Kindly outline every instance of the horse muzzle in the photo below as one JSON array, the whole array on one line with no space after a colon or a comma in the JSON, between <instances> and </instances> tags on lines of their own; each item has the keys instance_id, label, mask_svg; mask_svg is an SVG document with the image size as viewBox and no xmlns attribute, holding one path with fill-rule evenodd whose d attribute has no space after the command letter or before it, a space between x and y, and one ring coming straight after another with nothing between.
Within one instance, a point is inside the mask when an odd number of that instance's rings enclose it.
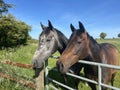
<instances>
[{"instance_id":1,"label":"horse muzzle","mask_svg":"<svg viewBox=\"0 0 120 90\"><path fill-rule=\"evenodd\" d=\"M38 60L33 60L33 70L35 71L35 75L32 77L35 78L39 76L39 74L43 68L43 64L37 61Z\"/></svg>"},{"instance_id":2,"label":"horse muzzle","mask_svg":"<svg viewBox=\"0 0 120 90\"><path fill-rule=\"evenodd\" d=\"M65 68L62 62L58 60L56 64L57 67L59 72L62 74L65 74L68 70L66 67Z\"/></svg>"}]
</instances>

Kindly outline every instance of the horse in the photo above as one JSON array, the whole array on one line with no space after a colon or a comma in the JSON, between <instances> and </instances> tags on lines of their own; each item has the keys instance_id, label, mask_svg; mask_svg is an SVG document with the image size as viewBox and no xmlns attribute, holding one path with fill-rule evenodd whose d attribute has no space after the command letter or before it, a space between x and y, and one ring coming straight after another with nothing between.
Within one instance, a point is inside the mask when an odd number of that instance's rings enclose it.
<instances>
[{"instance_id":1,"label":"horse","mask_svg":"<svg viewBox=\"0 0 120 90\"><path fill-rule=\"evenodd\" d=\"M56 64L60 72L64 74L67 72L70 67L80 60L84 60L88 61L101 63L114 65L118 65L118 50L114 45L106 43L102 43L100 44L95 41L92 36L90 36L86 30L81 22L79 20L79 29L76 29L71 23L70 25L72 32L72 33L69 40L65 50L64 51L60 57ZM115 69L102 67L102 83L108 84L110 81L112 86L113 86L114 78L116 74L116 70ZM98 68L97 66L87 65L83 65L84 67L84 71L85 77L93 80L98 81ZM92 90L96 90L96 85L92 83L88 83ZM102 90L106 90L107 89L106 87L102 87Z\"/></svg>"},{"instance_id":2,"label":"horse","mask_svg":"<svg viewBox=\"0 0 120 90\"><path fill-rule=\"evenodd\" d=\"M46 26L41 23L42 30L43 30L40 35L39 38L39 42L37 50L36 50L34 55L33 58L33 68L35 71L35 73L34 78L38 77L41 70L43 69L44 63L51 55L57 51L61 54L62 54L62 53L66 47L68 40L66 36L61 32L58 29L54 28L50 21L48 19L48 27ZM73 73L78 75L79 73L80 72L76 70L76 67L80 65L77 64L73 65L70 71ZM65 75L63 76L64 78L64 83L67 84L67 79ZM78 80L75 80L76 85L75 88L77 88Z\"/></svg>"},{"instance_id":3,"label":"horse","mask_svg":"<svg viewBox=\"0 0 120 90\"><path fill-rule=\"evenodd\" d=\"M48 27L44 25L41 23L40 22L43 31L41 33L39 36L39 42L37 50L36 50L34 55L33 58L33 69L35 70L35 74L36 78L38 76L40 71L43 69L44 61L45 61L54 53L58 50L60 54L62 53L65 48L68 41L68 40L65 36L65 35L55 28L53 26L49 20L48 21Z\"/></svg>"}]
</instances>

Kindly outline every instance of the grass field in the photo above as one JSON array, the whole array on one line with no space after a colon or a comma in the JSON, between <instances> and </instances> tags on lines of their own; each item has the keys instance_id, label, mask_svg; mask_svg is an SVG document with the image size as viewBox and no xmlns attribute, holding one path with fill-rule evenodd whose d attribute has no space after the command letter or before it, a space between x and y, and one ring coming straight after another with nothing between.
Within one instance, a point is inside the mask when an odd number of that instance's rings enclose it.
<instances>
[{"instance_id":1,"label":"grass field","mask_svg":"<svg viewBox=\"0 0 120 90\"><path fill-rule=\"evenodd\" d=\"M24 46L20 46L16 48L12 49L14 48L4 49L6 50L0 50L0 60L9 60L13 61L18 62L29 64L33 63L32 62L32 58L37 47L37 43L29 43L29 44ZM32 78L34 74L33 70L30 70L17 67L12 67L8 65L0 64L0 72L2 72L10 75L14 77L21 78L23 78L30 81L34 81L33 80ZM28 87L26 87L20 84L9 80L10 79L5 79L0 77L0 90L34 90ZM113 44L118 48L119 52L119 64L120 62L120 39L107 39L103 40L98 39L97 41L100 43L106 42L107 43L111 43ZM63 80L60 74L54 71L51 71L50 69L50 76L60 81L61 82L63 82ZM114 86L118 87L119 89L120 87L120 81L119 77L120 75L120 71L118 71L117 76L115 78ZM90 90L90 88L86 86L85 86L84 82L80 82L79 85L79 89L82 90ZM56 60L54 60L51 58L49 58L49 65L54 68L54 67L56 64ZM69 78L69 82L70 86L74 87L74 82L72 82L72 78L70 76ZM55 86L60 88L60 90L64 90L65 89L58 87L60 86L55 85ZM57 53L56 51L55 55L59 55L58 51ZM49 83L52 84L54 83ZM83 74L82 72L81 74Z\"/></svg>"},{"instance_id":2,"label":"grass field","mask_svg":"<svg viewBox=\"0 0 120 90\"><path fill-rule=\"evenodd\" d=\"M32 58L36 49L37 45L38 44L29 44L29 45L17 47L18 48L11 49L11 48L3 50L0 51L0 60L10 60L15 62L19 62L28 64L32 64ZM34 73L33 70L25 69L17 67L12 67L9 65L0 64L0 72L6 73L14 77L22 79L20 78L24 78L26 80L33 81L33 77ZM7 79L0 78L0 90L33 90L33 89L26 87L18 83L10 81L11 80Z\"/></svg>"}]
</instances>

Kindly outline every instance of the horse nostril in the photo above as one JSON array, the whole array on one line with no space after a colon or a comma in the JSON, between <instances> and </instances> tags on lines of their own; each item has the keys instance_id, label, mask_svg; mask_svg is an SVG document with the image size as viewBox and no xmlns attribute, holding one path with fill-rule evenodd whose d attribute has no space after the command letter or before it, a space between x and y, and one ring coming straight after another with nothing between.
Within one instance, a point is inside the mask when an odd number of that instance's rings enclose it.
<instances>
[{"instance_id":1,"label":"horse nostril","mask_svg":"<svg viewBox=\"0 0 120 90\"><path fill-rule=\"evenodd\" d=\"M58 61L57 63L57 67L60 72L62 72L62 71L64 67L64 66L61 61Z\"/></svg>"},{"instance_id":2,"label":"horse nostril","mask_svg":"<svg viewBox=\"0 0 120 90\"><path fill-rule=\"evenodd\" d=\"M36 68L35 66L32 67L34 71Z\"/></svg>"},{"instance_id":3,"label":"horse nostril","mask_svg":"<svg viewBox=\"0 0 120 90\"><path fill-rule=\"evenodd\" d=\"M33 60L33 68L35 71L37 64L37 60Z\"/></svg>"}]
</instances>

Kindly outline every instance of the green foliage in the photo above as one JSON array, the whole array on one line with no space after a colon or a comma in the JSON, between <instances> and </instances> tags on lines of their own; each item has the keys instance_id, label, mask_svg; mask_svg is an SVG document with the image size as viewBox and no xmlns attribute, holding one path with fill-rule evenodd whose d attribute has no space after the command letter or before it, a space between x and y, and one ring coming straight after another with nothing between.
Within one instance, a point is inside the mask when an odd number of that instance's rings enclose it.
<instances>
[{"instance_id":1,"label":"green foliage","mask_svg":"<svg viewBox=\"0 0 120 90\"><path fill-rule=\"evenodd\" d=\"M120 32L118 35L119 39L120 37Z\"/></svg>"},{"instance_id":2,"label":"green foliage","mask_svg":"<svg viewBox=\"0 0 120 90\"><path fill-rule=\"evenodd\" d=\"M16 18L9 14L7 16L3 16L0 20L0 47L9 47L18 45L25 44L30 36L29 37L29 32L31 29L31 27L25 23L26 22L16 20Z\"/></svg>"},{"instance_id":3,"label":"green foliage","mask_svg":"<svg viewBox=\"0 0 120 90\"><path fill-rule=\"evenodd\" d=\"M107 35L107 34L103 32L100 34L100 38L104 39Z\"/></svg>"}]
</instances>

